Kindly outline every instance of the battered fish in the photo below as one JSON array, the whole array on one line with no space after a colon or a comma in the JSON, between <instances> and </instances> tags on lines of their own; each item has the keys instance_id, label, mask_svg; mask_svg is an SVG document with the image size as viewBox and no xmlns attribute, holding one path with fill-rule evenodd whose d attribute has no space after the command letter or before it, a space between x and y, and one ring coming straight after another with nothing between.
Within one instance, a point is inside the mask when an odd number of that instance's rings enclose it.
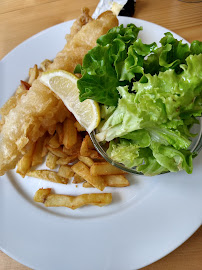
<instances>
[{"instance_id":1,"label":"battered fish","mask_svg":"<svg viewBox=\"0 0 202 270\"><path fill-rule=\"evenodd\" d=\"M7 170L15 168L16 164L31 145L48 130L55 126L59 122L63 122L66 117L68 112L62 101L56 97L54 93L40 82L39 79L35 79L28 91L18 91L17 94L10 99L1 110L2 117L1 124L0 147L0 175L3 175ZM48 65L47 70L62 69L72 73L77 64L82 64L82 59L87 52L96 45L97 38L104 34L110 29L118 25L118 21L112 12L108 11L102 14L95 21L88 15L88 9L84 9L82 15L76 20L71 29L71 32L67 39L68 41L64 48L56 57L52 63Z\"/></svg>"}]
</instances>

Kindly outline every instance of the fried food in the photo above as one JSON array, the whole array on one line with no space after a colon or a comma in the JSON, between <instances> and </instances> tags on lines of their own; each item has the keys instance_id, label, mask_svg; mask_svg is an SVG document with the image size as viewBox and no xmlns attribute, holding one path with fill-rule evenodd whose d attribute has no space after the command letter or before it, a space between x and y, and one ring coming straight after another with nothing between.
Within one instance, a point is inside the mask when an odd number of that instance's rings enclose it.
<instances>
[{"instance_id":1,"label":"fried food","mask_svg":"<svg viewBox=\"0 0 202 270\"><path fill-rule=\"evenodd\" d=\"M57 167L57 163L56 163L58 159L58 157L54 155L50 152L48 152L46 161L46 165L49 169L53 170Z\"/></svg>"},{"instance_id":2,"label":"fried food","mask_svg":"<svg viewBox=\"0 0 202 270\"><path fill-rule=\"evenodd\" d=\"M32 79L37 76L36 68L32 71L34 75L30 82L32 84L28 91L19 88L19 91L5 104L1 110L2 118L0 126L1 127L0 150L1 154L0 159L0 175L2 175L8 170L14 168L19 160L26 152L29 147L41 137L45 134L46 131L51 132L55 130L57 123L63 122L69 113L62 101L58 99L52 91L41 83L38 78ZM77 64L82 64L82 60L87 51L95 46L97 38L105 33L111 28L118 25L118 19L109 11L104 13L96 20L92 20L88 14L88 10L86 8L80 18L76 20L67 39L68 41L64 48L56 57L52 63L48 63L47 70L58 69L63 69L72 73Z\"/></svg>"},{"instance_id":3,"label":"fried food","mask_svg":"<svg viewBox=\"0 0 202 270\"><path fill-rule=\"evenodd\" d=\"M32 166L36 166L43 163L43 158L42 153L43 149L43 145L46 138L46 137L45 133L43 136L38 139L35 145L35 147L32 158Z\"/></svg>"},{"instance_id":4,"label":"fried food","mask_svg":"<svg viewBox=\"0 0 202 270\"><path fill-rule=\"evenodd\" d=\"M32 170L34 171L30 171L27 173L27 177L28 176L32 177L46 180L52 182L63 184L67 184L68 182L68 178L66 178L59 176L57 172L53 171L45 170Z\"/></svg>"},{"instance_id":5,"label":"fried food","mask_svg":"<svg viewBox=\"0 0 202 270\"><path fill-rule=\"evenodd\" d=\"M17 165L17 169L16 172L20 174L23 178L30 169L32 165L33 155L35 148L35 143L29 146L31 147L27 150L27 151L25 155L21 158Z\"/></svg>"},{"instance_id":6,"label":"fried food","mask_svg":"<svg viewBox=\"0 0 202 270\"><path fill-rule=\"evenodd\" d=\"M72 170L70 166L66 165L61 165L58 172L58 175L65 178L70 178L74 176L74 172Z\"/></svg>"},{"instance_id":7,"label":"fried food","mask_svg":"<svg viewBox=\"0 0 202 270\"><path fill-rule=\"evenodd\" d=\"M99 162L95 163L91 166L90 171L91 175L95 176L102 175L111 175L122 174L126 174L126 172L121 170L121 169L118 168L105 161L106 162Z\"/></svg>"},{"instance_id":8,"label":"fried food","mask_svg":"<svg viewBox=\"0 0 202 270\"><path fill-rule=\"evenodd\" d=\"M93 176L90 174L90 170L87 165L86 166L83 162L79 161L79 162L75 164L72 166L72 170L81 177L83 178L92 185L98 189L102 191L103 191L106 185L106 184L104 180L101 176Z\"/></svg>"},{"instance_id":9,"label":"fried food","mask_svg":"<svg viewBox=\"0 0 202 270\"><path fill-rule=\"evenodd\" d=\"M82 206L90 204L92 205L103 206L110 204L112 200L112 194L110 193L101 193L84 194L76 196L65 195L59 194L52 194L50 193L50 189L40 189L35 193L34 200L37 202L45 203L43 204L47 207L67 207L73 209L73 210Z\"/></svg>"},{"instance_id":10,"label":"fried food","mask_svg":"<svg viewBox=\"0 0 202 270\"><path fill-rule=\"evenodd\" d=\"M63 140L63 145L68 149L72 148L72 146L74 146L77 142L77 130L75 126L74 125L74 121L71 119L69 119L67 118L64 123L63 128L63 135L64 133Z\"/></svg>"},{"instance_id":11,"label":"fried food","mask_svg":"<svg viewBox=\"0 0 202 270\"><path fill-rule=\"evenodd\" d=\"M113 187L124 187L129 186L129 182L127 178L125 176L121 175L107 175L103 176L103 177L105 181L106 185L106 186ZM87 182L85 182L84 184L83 182L83 187L87 188L91 188L92 187L93 189L93 186Z\"/></svg>"},{"instance_id":12,"label":"fried food","mask_svg":"<svg viewBox=\"0 0 202 270\"><path fill-rule=\"evenodd\" d=\"M77 184L80 183L85 182L85 179L78 175L79 174L74 174L74 178L72 182L73 184Z\"/></svg>"},{"instance_id":13,"label":"fried food","mask_svg":"<svg viewBox=\"0 0 202 270\"><path fill-rule=\"evenodd\" d=\"M8 170L14 168L17 162L17 171L23 178L25 175L61 184L67 184L69 179L73 178L72 183L76 184L83 183L83 187L93 187L103 191L106 186L117 187L129 186L128 180L122 175L122 171L103 161L103 159L96 150L88 134L63 103L52 91L41 83L39 79L41 72L54 69L63 69L72 73L77 64L82 64L82 60L87 51L96 45L97 38L104 34L113 27L118 25L118 19L110 12L106 12L99 16L97 20L93 20L88 13L88 9L83 9L82 15L76 20L71 29L71 33L67 37L67 43L64 48L56 57L53 61L45 59L41 64L41 68L35 66L29 70L29 77L28 82L22 81L16 92L1 109L2 119L0 125L1 132L0 143L0 175L2 175ZM78 196L74 196L58 194L51 194L51 188L39 189L35 194L34 201L42 203L47 207L67 207L73 209L89 204L93 205L102 206L110 204L112 200L112 193L106 193L83 194ZM41 164L44 160L46 156L46 166L51 170L33 170L32 167Z\"/></svg>"},{"instance_id":14,"label":"fried food","mask_svg":"<svg viewBox=\"0 0 202 270\"><path fill-rule=\"evenodd\" d=\"M91 167L94 163L92 159L91 158L79 155L78 158L78 159L88 166L89 167Z\"/></svg>"}]
</instances>

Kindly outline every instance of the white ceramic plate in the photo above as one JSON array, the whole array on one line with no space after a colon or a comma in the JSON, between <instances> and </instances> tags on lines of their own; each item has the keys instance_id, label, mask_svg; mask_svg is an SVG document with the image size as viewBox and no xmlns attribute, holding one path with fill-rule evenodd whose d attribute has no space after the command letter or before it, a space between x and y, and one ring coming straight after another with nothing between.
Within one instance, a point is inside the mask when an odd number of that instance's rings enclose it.
<instances>
[{"instance_id":1,"label":"white ceramic plate","mask_svg":"<svg viewBox=\"0 0 202 270\"><path fill-rule=\"evenodd\" d=\"M191 176L184 172L172 173L154 177L130 176L131 186L126 188L106 188L105 192L113 192L113 203L106 207L101 208L94 206L90 206L75 210L60 208L46 208L42 205L33 202L34 193L41 187L51 187L56 193L71 194L78 194L92 192L92 189L85 189L80 186L76 188L74 184L63 185L30 178L22 178L12 170L3 177L0 182L0 218L1 222L0 239L0 245L3 251L16 260L32 268L43 270L48 269L95 270L128 270L141 268L161 258L176 248L192 235L202 222L202 168L201 164L202 152L194 161L194 170ZM20 79L26 79L29 68L36 63L38 64L46 58L53 59L58 51L62 49L65 43L65 34L69 32L73 21L69 21L50 28L25 41L12 51L0 62L0 76L1 105L13 94L19 83ZM133 23L145 29L139 34L144 42L149 43L160 40L164 33L168 30L157 25L137 19L121 17L119 22L124 24ZM176 38L181 38L175 34Z\"/></svg>"}]
</instances>

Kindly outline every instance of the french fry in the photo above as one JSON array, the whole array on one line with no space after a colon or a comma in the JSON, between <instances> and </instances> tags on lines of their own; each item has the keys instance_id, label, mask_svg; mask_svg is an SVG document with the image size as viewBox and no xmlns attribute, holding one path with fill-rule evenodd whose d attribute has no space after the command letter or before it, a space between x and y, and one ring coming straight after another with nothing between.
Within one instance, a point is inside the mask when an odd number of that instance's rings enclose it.
<instances>
[{"instance_id":1,"label":"french fry","mask_svg":"<svg viewBox=\"0 0 202 270\"><path fill-rule=\"evenodd\" d=\"M82 132L86 130L85 129L77 120L74 124L74 125L76 128L78 132Z\"/></svg>"},{"instance_id":2,"label":"french fry","mask_svg":"<svg viewBox=\"0 0 202 270\"><path fill-rule=\"evenodd\" d=\"M32 157L34 152L35 144L35 143L29 146L31 147L29 149L21 159L18 163L17 165L17 169L16 172L20 174L23 178L30 169L32 164Z\"/></svg>"},{"instance_id":3,"label":"french fry","mask_svg":"<svg viewBox=\"0 0 202 270\"><path fill-rule=\"evenodd\" d=\"M107 175L103 176L103 177L105 181L106 185L106 186L113 187L125 187L130 185L128 180L124 177L126 176L120 175ZM93 188L93 186L87 182L85 182L84 184L83 182L83 187L88 188Z\"/></svg>"},{"instance_id":4,"label":"french fry","mask_svg":"<svg viewBox=\"0 0 202 270\"><path fill-rule=\"evenodd\" d=\"M72 119L68 119L68 117L64 122L63 127L63 131L64 135L63 139L63 143L66 148L69 149L75 145L77 141L77 130L74 125L74 121Z\"/></svg>"},{"instance_id":5,"label":"french fry","mask_svg":"<svg viewBox=\"0 0 202 270\"><path fill-rule=\"evenodd\" d=\"M93 188L95 187L88 182L84 182L82 186L85 188Z\"/></svg>"},{"instance_id":6,"label":"french fry","mask_svg":"<svg viewBox=\"0 0 202 270\"><path fill-rule=\"evenodd\" d=\"M95 148L92 141L91 140L89 135L85 135L87 136L85 137L87 141L88 147L90 149L95 150Z\"/></svg>"},{"instance_id":7,"label":"french fry","mask_svg":"<svg viewBox=\"0 0 202 270\"><path fill-rule=\"evenodd\" d=\"M95 159L101 159L99 158L103 159L102 158L96 150L93 150L89 149L90 153L90 158Z\"/></svg>"},{"instance_id":8,"label":"french fry","mask_svg":"<svg viewBox=\"0 0 202 270\"><path fill-rule=\"evenodd\" d=\"M49 188L46 192L46 189L40 189L35 193L34 200L37 202L43 202L46 207L65 207L70 208L74 210L85 205L94 205L102 207L103 206L110 204L112 200L112 194L110 193L100 193L84 194L76 196L65 195L59 194L50 194L50 190Z\"/></svg>"},{"instance_id":9,"label":"french fry","mask_svg":"<svg viewBox=\"0 0 202 270\"><path fill-rule=\"evenodd\" d=\"M85 181L84 178L83 178L77 174L74 174L74 178L72 182L72 183L76 184L81 183Z\"/></svg>"},{"instance_id":10,"label":"french fry","mask_svg":"<svg viewBox=\"0 0 202 270\"><path fill-rule=\"evenodd\" d=\"M95 187L102 191L103 191L106 185L104 179L100 176L93 176L90 174L90 170L83 162L79 161L79 162L73 165L72 168L73 171Z\"/></svg>"},{"instance_id":11,"label":"french fry","mask_svg":"<svg viewBox=\"0 0 202 270\"><path fill-rule=\"evenodd\" d=\"M58 175L57 172L53 171L45 170L32 170L34 171L29 171L26 175L37 178L46 180L52 182L64 184L67 184L68 183L68 179L66 178L64 178Z\"/></svg>"},{"instance_id":12,"label":"french fry","mask_svg":"<svg viewBox=\"0 0 202 270\"><path fill-rule=\"evenodd\" d=\"M50 139L51 138L49 134L47 134L47 137L46 135L45 139L43 143L42 152L41 154L43 158L44 157L47 155L48 151L47 146Z\"/></svg>"},{"instance_id":13,"label":"french fry","mask_svg":"<svg viewBox=\"0 0 202 270\"><path fill-rule=\"evenodd\" d=\"M114 166L107 162L96 162L91 166L90 170L90 174L93 176L106 175L113 175L122 174L126 174L126 172L122 171L122 170Z\"/></svg>"},{"instance_id":14,"label":"french fry","mask_svg":"<svg viewBox=\"0 0 202 270\"><path fill-rule=\"evenodd\" d=\"M66 116L67 114L66 118L68 118L73 119L73 115L67 108Z\"/></svg>"},{"instance_id":15,"label":"french fry","mask_svg":"<svg viewBox=\"0 0 202 270\"><path fill-rule=\"evenodd\" d=\"M58 135L60 145L63 144L63 134L64 136L63 131L63 124L61 123L57 123L56 127L56 131Z\"/></svg>"},{"instance_id":16,"label":"french fry","mask_svg":"<svg viewBox=\"0 0 202 270\"><path fill-rule=\"evenodd\" d=\"M101 194L95 193L96 194L90 193L92 194L83 194L78 196L74 196L55 194L50 194L46 199L44 205L47 207L61 207L61 206L70 208L73 210L74 210L85 205L94 205L102 207L103 206L110 204L112 200L112 194L110 193L99 193Z\"/></svg>"},{"instance_id":17,"label":"french fry","mask_svg":"<svg viewBox=\"0 0 202 270\"><path fill-rule=\"evenodd\" d=\"M94 151L94 147L90 138L89 135L86 135L82 142L80 150L80 155L82 156L89 157L93 159L99 158L99 154L95 149Z\"/></svg>"},{"instance_id":18,"label":"french fry","mask_svg":"<svg viewBox=\"0 0 202 270\"><path fill-rule=\"evenodd\" d=\"M127 178L123 175L107 175L103 176L103 177L106 182L106 185L112 187L125 187L130 185L130 184Z\"/></svg>"},{"instance_id":19,"label":"french fry","mask_svg":"<svg viewBox=\"0 0 202 270\"><path fill-rule=\"evenodd\" d=\"M48 145L47 148L51 153L60 158L66 158L67 156L63 151L63 150L62 146L61 146L57 148L53 148Z\"/></svg>"},{"instance_id":20,"label":"french fry","mask_svg":"<svg viewBox=\"0 0 202 270\"><path fill-rule=\"evenodd\" d=\"M58 148L61 144L59 142L59 137L57 133L55 133L51 139L50 139L48 144L49 144L50 147L54 148Z\"/></svg>"},{"instance_id":21,"label":"french fry","mask_svg":"<svg viewBox=\"0 0 202 270\"><path fill-rule=\"evenodd\" d=\"M44 162L43 161L42 153L44 141L46 137L46 135L45 135L41 137L37 140L35 147L32 158L32 166L35 166L40 164Z\"/></svg>"},{"instance_id":22,"label":"french fry","mask_svg":"<svg viewBox=\"0 0 202 270\"><path fill-rule=\"evenodd\" d=\"M46 166L52 170L56 168L57 164L56 161L57 163L58 157L54 155L50 152L49 151L47 157L46 162Z\"/></svg>"},{"instance_id":23,"label":"french fry","mask_svg":"<svg viewBox=\"0 0 202 270\"><path fill-rule=\"evenodd\" d=\"M77 137L77 141L75 145L69 149L67 149L64 145L63 148L63 152L70 156L72 155L79 154L82 142L82 138L80 134L78 132Z\"/></svg>"},{"instance_id":24,"label":"french fry","mask_svg":"<svg viewBox=\"0 0 202 270\"><path fill-rule=\"evenodd\" d=\"M29 78L28 82L31 86L33 82L35 80L36 80L39 75L39 71L37 66L35 63L34 67L29 69Z\"/></svg>"},{"instance_id":25,"label":"french fry","mask_svg":"<svg viewBox=\"0 0 202 270\"><path fill-rule=\"evenodd\" d=\"M88 166L89 167L91 167L93 164L94 163L92 159L91 158L79 155L78 158L78 159Z\"/></svg>"},{"instance_id":26,"label":"french fry","mask_svg":"<svg viewBox=\"0 0 202 270\"><path fill-rule=\"evenodd\" d=\"M48 128L47 129L49 134L52 135L55 133L56 128L56 124L55 124L48 126Z\"/></svg>"},{"instance_id":27,"label":"french fry","mask_svg":"<svg viewBox=\"0 0 202 270\"><path fill-rule=\"evenodd\" d=\"M53 62L47 59L46 59L42 62L41 62L40 66L43 71L46 71L48 67L48 66Z\"/></svg>"},{"instance_id":28,"label":"french fry","mask_svg":"<svg viewBox=\"0 0 202 270\"><path fill-rule=\"evenodd\" d=\"M77 153L76 155L68 156L64 158L59 158L56 163L56 164L61 165L66 165L76 160L78 156L77 157Z\"/></svg>"},{"instance_id":29,"label":"french fry","mask_svg":"<svg viewBox=\"0 0 202 270\"><path fill-rule=\"evenodd\" d=\"M36 192L34 196L34 201L37 202L44 203L46 199L51 192L51 188L43 189L44 188L40 189L37 191Z\"/></svg>"},{"instance_id":30,"label":"french fry","mask_svg":"<svg viewBox=\"0 0 202 270\"><path fill-rule=\"evenodd\" d=\"M88 147L88 143L86 137L85 137L82 142L80 150L80 155L83 156L89 156L90 155Z\"/></svg>"},{"instance_id":31,"label":"french fry","mask_svg":"<svg viewBox=\"0 0 202 270\"><path fill-rule=\"evenodd\" d=\"M58 173L59 176L66 178L68 178L68 179L74 176L74 172L72 171L71 167L66 165L61 165L63 166L60 166Z\"/></svg>"}]
</instances>

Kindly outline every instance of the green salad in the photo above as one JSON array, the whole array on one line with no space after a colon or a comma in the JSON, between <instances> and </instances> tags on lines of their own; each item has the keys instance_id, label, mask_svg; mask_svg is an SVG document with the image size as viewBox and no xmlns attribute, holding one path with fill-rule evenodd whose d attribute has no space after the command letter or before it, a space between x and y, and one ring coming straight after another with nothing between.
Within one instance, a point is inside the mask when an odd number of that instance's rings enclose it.
<instances>
[{"instance_id":1,"label":"green salad","mask_svg":"<svg viewBox=\"0 0 202 270\"><path fill-rule=\"evenodd\" d=\"M99 102L101 111L101 121L98 127L96 137L99 142L110 142L107 154L114 160L121 163L130 168L136 166L136 171L152 176L168 171L175 172L181 170L191 173L193 168L192 159L196 154L189 151L192 137L198 134L192 134L190 130L193 125L200 123L197 119L202 113L202 42L193 41L190 46L179 41L169 32L165 33L158 47L155 41L151 44L145 44L137 37L142 28L129 23L125 28L121 25L113 28L97 40L97 46L92 49L85 55L82 66L78 65L74 73L81 73L82 77L78 81L77 85L80 91L80 101L87 99L92 99Z\"/></svg>"}]
</instances>

